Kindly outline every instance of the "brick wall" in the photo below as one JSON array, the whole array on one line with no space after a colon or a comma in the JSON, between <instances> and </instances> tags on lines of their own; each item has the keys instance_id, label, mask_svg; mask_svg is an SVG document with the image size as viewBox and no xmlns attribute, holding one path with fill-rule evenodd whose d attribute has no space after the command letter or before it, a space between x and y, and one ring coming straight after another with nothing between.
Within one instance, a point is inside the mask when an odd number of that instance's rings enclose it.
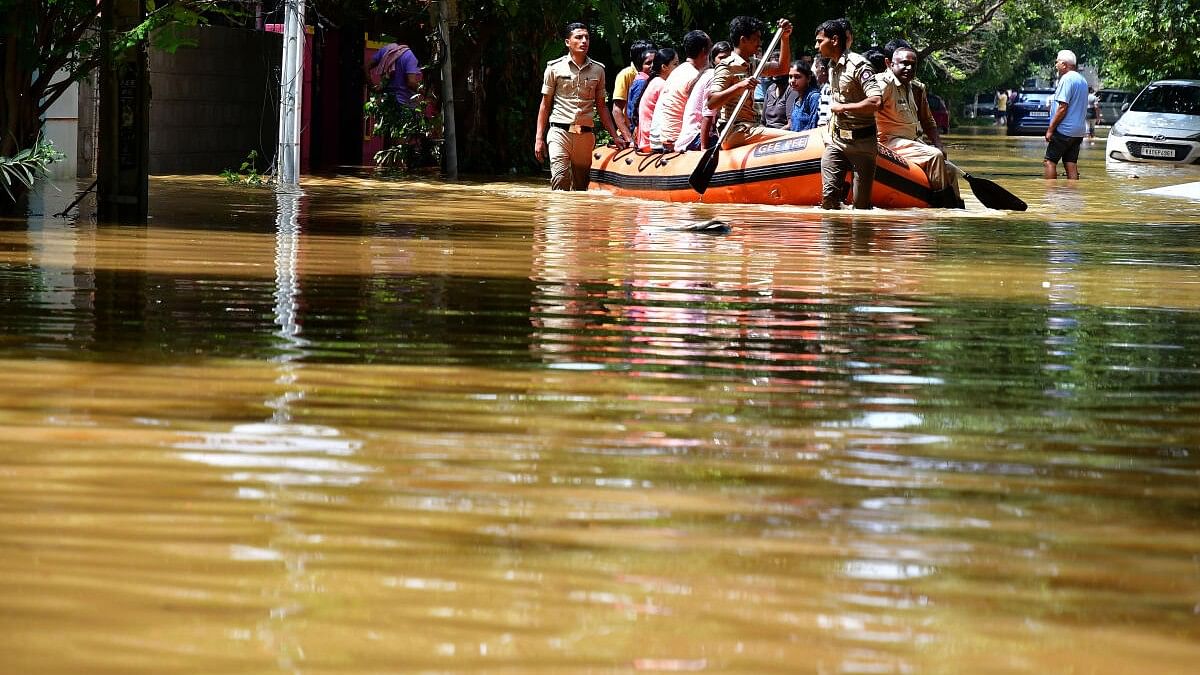
<instances>
[{"instance_id":1,"label":"brick wall","mask_svg":"<svg viewBox=\"0 0 1200 675\"><path fill-rule=\"evenodd\" d=\"M225 168L236 169L251 150L258 150L261 168L274 157L277 137L279 83L278 74L282 44L279 34L210 26L191 29L199 43L198 47L181 47L173 55L152 49L149 64L151 85L149 174L218 173Z\"/></svg>"}]
</instances>

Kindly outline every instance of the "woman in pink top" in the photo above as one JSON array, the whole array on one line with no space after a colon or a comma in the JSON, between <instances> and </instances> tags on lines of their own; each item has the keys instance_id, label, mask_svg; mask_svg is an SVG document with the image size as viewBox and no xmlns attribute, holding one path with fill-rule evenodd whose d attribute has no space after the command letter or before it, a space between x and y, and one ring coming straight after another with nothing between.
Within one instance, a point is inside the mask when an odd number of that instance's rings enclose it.
<instances>
[{"instance_id":1,"label":"woman in pink top","mask_svg":"<svg viewBox=\"0 0 1200 675\"><path fill-rule=\"evenodd\" d=\"M648 152L650 148L649 138L652 125L653 112L668 76L678 63L678 59L674 50L669 48L664 48L657 51L652 69L645 87L637 104L639 121L635 136L636 148Z\"/></svg>"},{"instance_id":2,"label":"woman in pink top","mask_svg":"<svg viewBox=\"0 0 1200 675\"><path fill-rule=\"evenodd\" d=\"M693 87L685 106L682 126L674 147L678 151L701 149L707 147L707 143L702 141L701 136L702 121L706 117L711 120L713 112L706 110L705 103L715 66L721 63L732 51L730 43L723 41L715 43L710 52L709 67L700 76Z\"/></svg>"}]
</instances>

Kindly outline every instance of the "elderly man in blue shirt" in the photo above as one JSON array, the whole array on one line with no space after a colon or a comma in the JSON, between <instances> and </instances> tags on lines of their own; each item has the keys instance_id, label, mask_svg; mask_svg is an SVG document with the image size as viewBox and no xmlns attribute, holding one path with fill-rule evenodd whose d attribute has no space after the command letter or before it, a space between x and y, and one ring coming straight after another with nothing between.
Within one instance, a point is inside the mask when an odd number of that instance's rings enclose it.
<instances>
[{"instance_id":1,"label":"elderly man in blue shirt","mask_svg":"<svg viewBox=\"0 0 1200 675\"><path fill-rule=\"evenodd\" d=\"M1061 50L1057 56L1055 67L1060 76L1052 101L1049 126L1045 135L1048 145L1044 159L1044 179L1057 179L1057 165L1060 160L1064 163L1068 179L1078 180L1078 156L1082 141L1087 132L1086 121L1088 86L1083 76L1078 72L1076 55L1071 50Z\"/></svg>"}]
</instances>

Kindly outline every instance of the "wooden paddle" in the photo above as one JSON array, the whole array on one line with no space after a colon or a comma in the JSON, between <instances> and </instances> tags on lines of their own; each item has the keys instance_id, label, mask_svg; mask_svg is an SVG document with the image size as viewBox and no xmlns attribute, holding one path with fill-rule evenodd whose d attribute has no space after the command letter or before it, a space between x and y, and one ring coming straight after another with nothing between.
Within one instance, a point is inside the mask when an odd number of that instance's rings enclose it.
<instances>
[{"instance_id":1,"label":"wooden paddle","mask_svg":"<svg viewBox=\"0 0 1200 675\"><path fill-rule=\"evenodd\" d=\"M704 194L708 187L717 167L720 148L733 126L744 104L752 92L751 88L747 88L738 101L715 145L708 149L702 157L690 176L688 183L700 194ZM777 30L758 65L751 77L757 79L768 61L770 55L778 45L783 33L783 30Z\"/></svg>"},{"instance_id":2,"label":"wooden paddle","mask_svg":"<svg viewBox=\"0 0 1200 675\"><path fill-rule=\"evenodd\" d=\"M1028 207L1025 202L1001 186L990 180L974 176L966 172L960 173L967 181L974 195L987 208L1004 210L1021 211L1026 211Z\"/></svg>"}]
</instances>

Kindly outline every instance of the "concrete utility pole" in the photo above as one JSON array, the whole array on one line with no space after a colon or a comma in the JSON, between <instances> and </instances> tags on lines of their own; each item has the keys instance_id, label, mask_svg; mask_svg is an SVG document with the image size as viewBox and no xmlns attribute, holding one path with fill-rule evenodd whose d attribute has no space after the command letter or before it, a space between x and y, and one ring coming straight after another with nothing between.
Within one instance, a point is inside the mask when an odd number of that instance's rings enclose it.
<instances>
[{"instance_id":1,"label":"concrete utility pole","mask_svg":"<svg viewBox=\"0 0 1200 675\"><path fill-rule=\"evenodd\" d=\"M102 59L99 76L100 82L99 129L97 155L98 211L102 222L139 223L146 221L148 209L149 76L147 66L148 58L145 44L140 44L115 54L112 49L115 33L130 30L145 18L145 0L102 0Z\"/></svg>"},{"instance_id":2,"label":"concrete utility pole","mask_svg":"<svg viewBox=\"0 0 1200 675\"><path fill-rule=\"evenodd\" d=\"M449 26L453 20L451 2L447 0L440 0L439 5L438 29L441 43L444 50L444 57L441 64L442 86L442 109L444 129L444 152L446 176L451 180L458 180L456 141L454 95Z\"/></svg>"},{"instance_id":3,"label":"concrete utility pole","mask_svg":"<svg viewBox=\"0 0 1200 675\"><path fill-rule=\"evenodd\" d=\"M299 184L301 120L300 115L303 91L304 43L305 35L304 28L305 0L285 0L285 8L281 66L279 136L277 155L277 179L280 184Z\"/></svg>"}]
</instances>

